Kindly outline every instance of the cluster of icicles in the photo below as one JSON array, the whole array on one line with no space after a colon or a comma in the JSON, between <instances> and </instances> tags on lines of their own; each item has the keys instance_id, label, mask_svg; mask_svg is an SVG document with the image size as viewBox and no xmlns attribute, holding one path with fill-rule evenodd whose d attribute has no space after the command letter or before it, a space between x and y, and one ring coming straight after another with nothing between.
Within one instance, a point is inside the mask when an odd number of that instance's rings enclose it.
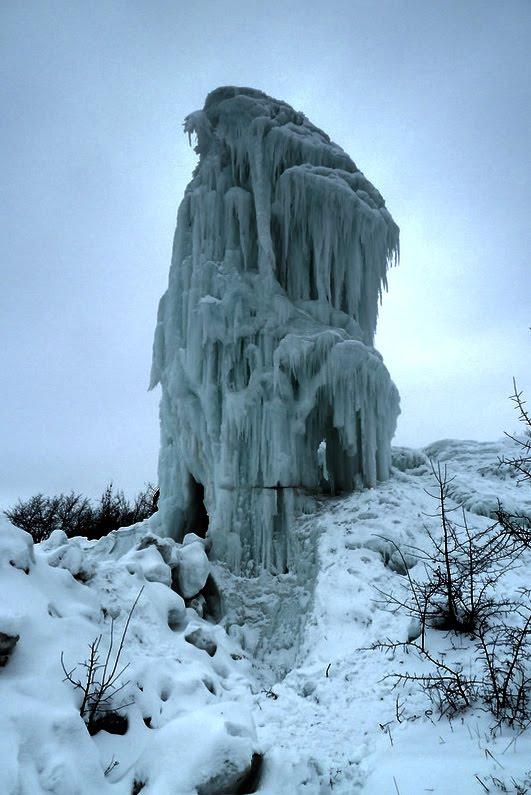
<instances>
[{"instance_id":1,"label":"cluster of icicles","mask_svg":"<svg viewBox=\"0 0 531 795\"><path fill-rule=\"evenodd\" d=\"M161 383L160 507L165 532L178 538L195 527L206 506L214 553L236 570L254 574L263 568L279 572L288 570L297 552L289 526L295 513L305 508L309 495L371 486L389 476L391 440L399 410L398 393L373 343L379 300L386 285L386 270L398 256L398 231L379 194L340 147L289 106L252 89L226 87L209 94L204 109L187 117L185 129L196 136L199 162L179 209L168 289L160 303L154 346L152 386Z\"/></svg>"}]
</instances>

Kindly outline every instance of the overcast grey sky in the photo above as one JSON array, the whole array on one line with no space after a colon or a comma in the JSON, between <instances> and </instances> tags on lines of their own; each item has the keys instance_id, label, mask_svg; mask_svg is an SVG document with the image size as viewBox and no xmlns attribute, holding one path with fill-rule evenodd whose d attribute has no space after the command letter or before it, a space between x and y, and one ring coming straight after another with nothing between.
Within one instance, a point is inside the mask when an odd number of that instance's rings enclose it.
<instances>
[{"instance_id":1,"label":"overcast grey sky","mask_svg":"<svg viewBox=\"0 0 531 795\"><path fill-rule=\"evenodd\" d=\"M29 493L77 489L96 495L110 478L131 493L156 476L159 394L146 392L157 303L166 286L176 210L196 159L180 127L186 114L202 106L206 93L222 84L255 86L294 105L339 143L380 190L401 230L401 266L390 275L390 292L384 299L377 342L403 398L396 443L419 446L443 437L496 438L514 422L508 398L513 374L528 388L531 384L530 193L531 129L531 0L359 0L297 1L63 0L3 0L0 5L2 208L0 223L0 504Z\"/></svg>"}]
</instances>

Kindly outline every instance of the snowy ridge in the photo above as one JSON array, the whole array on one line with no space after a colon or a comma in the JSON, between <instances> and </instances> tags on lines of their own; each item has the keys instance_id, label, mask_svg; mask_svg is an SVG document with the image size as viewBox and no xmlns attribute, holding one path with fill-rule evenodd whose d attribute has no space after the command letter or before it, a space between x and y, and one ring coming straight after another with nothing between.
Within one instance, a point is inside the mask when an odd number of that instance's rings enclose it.
<instances>
[{"instance_id":1,"label":"snowy ridge","mask_svg":"<svg viewBox=\"0 0 531 795\"><path fill-rule=\"evenodd\" d=\"M161 383L160 508L165 532L179 539L191 526L195 501L204 497L215 554L235 571L284 571L293 567L297 552L288 530L294 515L307 507L307 494L371 486L390 475L390 444L398 412L398 394L379 355L372 347L379 301L386 284L386 269L398 256L398 231L379 194L345 153L301 114L257 90L229 87L211 92L202 110L188 116L186 130L197 137L198 164L179 209L168 290L161 299L154 344L151 386ZM317 454L322 443L326 467Z\"/></svg>"}]
</instances>

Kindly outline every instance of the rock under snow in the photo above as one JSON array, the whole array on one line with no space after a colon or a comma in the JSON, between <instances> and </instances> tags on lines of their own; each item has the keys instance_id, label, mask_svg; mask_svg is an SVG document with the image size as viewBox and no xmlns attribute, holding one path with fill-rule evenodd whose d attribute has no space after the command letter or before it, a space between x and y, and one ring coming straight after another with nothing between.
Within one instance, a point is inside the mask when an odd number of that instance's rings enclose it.
<instances>
[{"instance_id":1,"label":"rock under snow","mask_svg":"<svg viewBox=\"0 0 531 795\"><path fill-rule=\"evenodd\" d=\"M199 628L185 636L185 640L199 649L207 652L209 656L213 657L215 654L217 649L217 645L210 635L201 628Z\"/></svg>"},{"instance_id":2,"label":"rock under snow","mask_svg":"<svg viewBox=\"0 0 531 795\"><path fill-rule=\"evenodd\" d=\"M185 535L182 541L183 547L189 544L198 542L202 544L206 549L207 545L207 539L199 536L195 532L190 532Z\"/></svg>"},{"instance_id":3,"label":"rock under snow","mask_svg":"<svg viewBox=\"0 0 531 795\"><path fill-rule=\"evenodd\" d=\"M209 561L202 544L198 542L194 542L183 546L179 551L178 562L175 571L179 593L181 593L183 597L188 599L196 596L204 587L210 572L210 566Z\"/></svg>"},{"instance_id":4,"label":"rock under snow","mask_svg":"<svg viewBox=\"0 0 531 795\"><path fill-rule=\"evenodd\" d=\"M0 668L6 665L19 639L19 635L11 635L0 630Z\"/></svg>"},{"instance_id":5,"label":"rock under snow","mask_svg":"<svg viewBox=\"0 0 531 795\"><path fill-rule=\"evenodd\" d=\"M127 557L127 568L130 573L136 573L140 574L147 580L153 582L158 582L170 586L172 578L170 566L165 562L157 547L152 544L142 549L134 549Z\"/></svg>"},{"instance_id":6,"label":"rock under snow","mask_svg":"<svg viewBox=\"0 0 531 795\"><path fill-rule=\"evenodd\" d=\"M147 533L144 537L141 538L137 546L137 550L143 550L153 546L157 549L165 563L172 568L176 565L177 559L175 546L171 541L171 539L162 538L151 533Z\"/></svg>"},{"instance_id":7,"label":"rock under snow","mask_svg":"<svg viewBox=\"0 0 531 795\"><path fill-rule=\"evenodd\" d=\"M239 714L237 708L219 708L214 704L189 714L183 719L177 718L164 726L158 733L149 752L142 755L135 766L134 780L144 784L141 795L236 795L239 785L251 768L254 752L253 729Z\"/></svg>"},{"instance_id":8,"label":"rock under snow","mask_svg":"<svg viewBox=\"0 0 531 795\"><path fill-rule=\"evenodd\" d=\"M94 565L84 555L80 540L78 538L74 538L69 542L65 534L63 532L64 539L53 533L46 547L47 551L51 546L51 551L47 552L47 561L50 566L63 568L69 571L75 578L85 582L91 578L94 573Z\"/></svg>"},{"instance_id":9,"label":"rock under snow","mask_svg":"<svg viewBox=\"0 0 531 795\"><path fill-rule=\"evenodd\" d=\"M0 566L8 564L13 567L19 569L28 574L35 561L32 538L29 534L17 528L13 527L10 523L0 520Z\"/></svg>"}]
</instances>

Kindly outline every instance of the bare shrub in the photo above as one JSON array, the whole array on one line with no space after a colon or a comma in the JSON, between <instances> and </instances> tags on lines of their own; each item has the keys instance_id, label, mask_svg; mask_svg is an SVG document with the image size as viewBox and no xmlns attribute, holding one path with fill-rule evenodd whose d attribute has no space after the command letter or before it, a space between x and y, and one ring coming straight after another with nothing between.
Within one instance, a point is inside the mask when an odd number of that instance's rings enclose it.
<instances>
[{"instance_id":1,"label":"bare shrub","mask_svg":"<svg viewBox=\"0 0 531 795\"><path fill-rule=\"evenodd\" d=\"M503 722L523 728L531 723L530 706L531 666L531 611L528 606L515 604L513 610L519 620L514 624L503 622L493 627L483 626L478 627L476 647L478 658L482 666L483 676L480 687L479 695L499 722ZM526 592L527 602L530 592Z\"/></svg>"},{"instance_id":2,"label":"bare shrub","mask_svg":"<svg viewBox=\"0 0 531 795\"><path fill-rule=\"evenodd\" d=\"M404 610L419 625L419 632L412 635L409 643L380 642L373 645L372 649L412 652L429 665L427 673L399 673L389 675L397 684L417 683L428 695L441 715L453 716L473 706L487 710L494 716L497 725L502 723L522 729L531 724L531 620L530 591L524 589L516 599L505 599L500 596L499 579L516 565L519 557L530 544L531 531L527 517L507 514L500 505L496 522L485 529L475 530L469 527L465 513L459 506L449 507L449 479L446 468L431 464L437 490L430 494L437 502L436 515L440 522L440 536L427 529L428 541L427 549L409 548L423 565L424 578L414 577L407 566L402 551L391 541L403 561L407 582L405 596L383 593L384 602L394 610ZM426 628L446 630L452 644L459 633L470 635L469 668L451 660L456 656L430 652L426 643ZM455 511L461 511L460 520L455 519Z\"/></svg>"},{"instance_id":3,"label":"bare shrub","mask_svg":"<svg viewBox=\"0 0 531 795\"><path fill-rule=\"evenodd\" d=\"M148 518L157 510L158 488L151 483L130 502L125 497L123 491L117 490L110 482L96 504L92 504L88 498L74 492L47 497L40 493L26 500L20 500L11 508L3 512L12 524L30 533L35 543L39 543L49 537L55 529L63 530L67 536L84 536L91 540L97 539L120 527L125 527Z\"/></svg>"},{"instance_id":4,"label":"bare shrub","mask_svg":"<svg viewBox=\"0 0 531 795\"><path fill-rule=\"evenodd\" d=\"M466 673L462 664L448 661L445 656L434 654L416 643L404 644L389 642L374 644L373 649L388 651L401 650L414 653L422 660L428 663L431 670L425 674L406 672L387 676L398 684L416 683L422 687L441 715L452 717L473 706L485 709L495 717L497 726L501 723L523 729L531 724L531 610L528 605L516 602L513 606L513 624L503 621L493 625L483 622L478 625L472 649L474 655L473 664ZM529 595L526 591L525 596L528 601Z\"/></svg>"},{"instance_id":5,"label":"bare shrub","mask_svg":"<svg viewBox=\"0 0 531 795\"><path fill-rule=\"evenodd\" d=\"M404 609L418 627L422 648L427 627L473 634L478 626L509 609L509 605L495 597L495 586L500 577L512 566L525 547L521 534L507 531L497 522L481 530L470 527L461 506L449 507L450 485L453 479L448 477L447 468L431 462L436 488L434 492L427 492L437 503L436 515L439 520L441 533L437 535L426 527L428 542L426 548L406 546L407 553L423 565L423 576L413 577L402 550L390 539L385 540L394 546L403 563L407 584L404 595L394 593L380 592L386 605L394 609Z\"/></svg>"},{"instance_id":6,"label":"bare shrub","mask_svg":"<svg viewBox=\"0 0 531 795\"><path fill-rule=\"evenodd\" d=\"M57 526L57 510L59 505L60 497L49 498L40 493L24 501L20 500L11 508L4 511L5 515L12 524L31 534L35 543L45 540Z\"/></svg>"},{"instance_id":7,"label":"bare shrub","mask_svg":"<svg viewBox=\"0 0 531 795\"><path fill-rule=\"evenodd\" d=\"M77 665L68 670L64 661L64 652L61 653L61 665L65 676L64 681L68 681L75 689L81 691L82 697L79 712L85 723L90 734L94 734L102 727L102 719L109 715L115 716L133 702L116 701L116 696L130 683L120 681L130 664L121 665L121 658L132 615L143 591L143 587L138 594L130 610L113 660L114 638L114 618L111 619L108 648L104 661L100 662L100 647L102 639L101 634L90 643L88 659L78 665L85 671L81 677L76 676Z\"/></svg>"},{"instance_id":8,"label":"bare shrub","mask_svg":"<svg viewBox=\"0 0 531 795\"><path fill-rule=\"evenodd\" d=\"M519 482L522 482L531 480L531 415L527 408L527 404L522 391L518 390L516 380L513 379L513 392L510 398L518 414L518 419L523 426L523 431L520 436L505 432L505 435L513 441L517 447L517 455L510 457L502 457L499 462L512 468L519 478Z\"/></svg>"}]
</instances>

